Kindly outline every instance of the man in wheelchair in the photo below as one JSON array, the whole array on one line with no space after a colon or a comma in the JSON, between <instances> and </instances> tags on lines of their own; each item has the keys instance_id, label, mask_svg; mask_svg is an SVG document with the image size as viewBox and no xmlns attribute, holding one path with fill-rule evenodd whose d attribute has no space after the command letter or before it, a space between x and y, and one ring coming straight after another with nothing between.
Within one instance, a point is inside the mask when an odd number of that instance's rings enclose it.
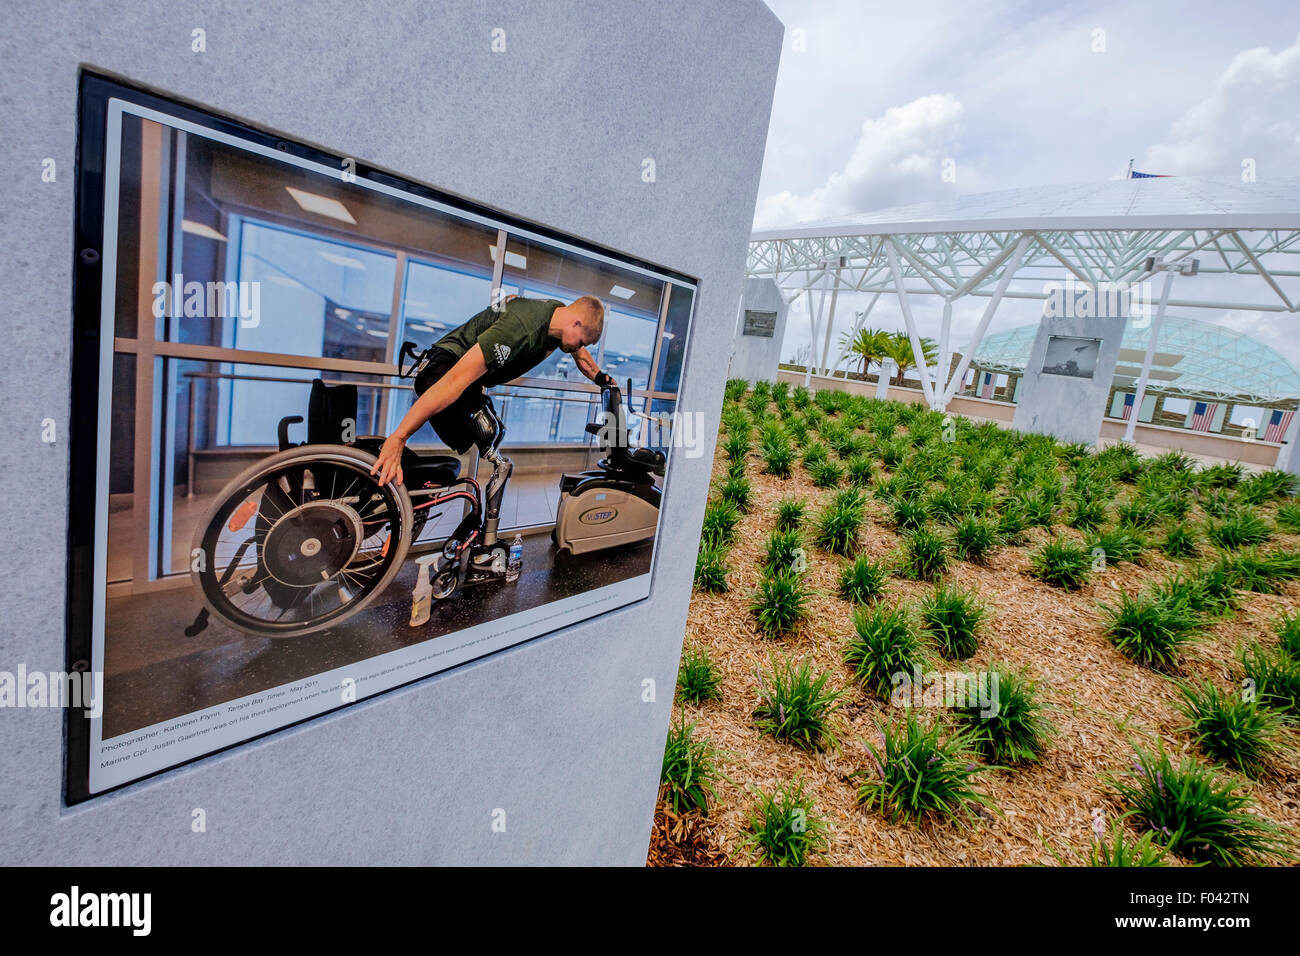
<instances>
[{"instance_id":1,"label":"man in wheelchair","mask_svg":"<svg viewBox=\"0 0 1300 956\"><path fill-rule=\"evenodd\" d=\"M599 299L587 296L567 306L559 301L512 297L499 307L481 312L416 356L413 344L402 348L418 362L398 372L407 377L423 362L415 381L418 399L391 436L359 436L354 443L336 444L336 421L326 424L323 440L312 440L295 447L287 441L288 418L280 423L280 451L243 471L227 484L195 531L194 549L208 558L192 567L192 576L205 604L186 634L195 635L207 625L209 611L233 629L261 636L294 637L338 625L366 607L392 582L425 522L444 506L468 507L457 528L443 541L429 584L431 598L442 600L464 585L509 579L513 557L497 534L500 506L513 465L498 449L506 431L483 388L523 376L557 347L574 356L577 366L609 396L618 390L585 349L601 336L604 311ZM405 442L427 421L458 456L475 446L492 468L491 478L482 489L473 477L461 477L458 457L416 454ZM312 389L325 411L309 413L311 419L330 419L326 389L318 380ZM403 464L417 487L404 488Z\"/></svg>"},{"instance_id":2,"label":"man in wheelchair","mask_svg":"<svg viewBox=\"0 0 1300 956\"><path fill-rule=\"evenodd\" d=\"M555 299L529 299L511 295L498 308L487 308L438 340L425 353L426 362L413 383L419 397L397 427L384 441L371 474L378 474L378 484L403 483L402 456L407 441L427 421L450 448L461 455L474 445L491 441L492 435L484 435L484 417L478 414L486 405L485 387L504 383L525 374L546 359L556 347L573 356L579 370L601 388L614 382L600 370L586 348L599 340L603 328L604 306L595 296L583 296L567 306Z\"/></svg>"}]
</instances>

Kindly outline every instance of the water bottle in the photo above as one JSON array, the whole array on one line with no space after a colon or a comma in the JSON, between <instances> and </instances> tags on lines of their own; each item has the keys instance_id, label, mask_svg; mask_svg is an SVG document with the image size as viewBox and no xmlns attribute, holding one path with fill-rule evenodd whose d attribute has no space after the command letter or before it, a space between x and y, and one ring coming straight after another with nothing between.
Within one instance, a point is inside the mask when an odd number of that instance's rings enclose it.
<instances>
[{"instance_id":1,"label":"water bottle","mask_svg":"<svg viewBox=\"0 0 1300 956\"><path fill-rule=\"evenodd\" d=\"M518 579L522 562L523 541L521 535L517 533L510 545L505 580L512 583Z\"/></svg>"},{"instance_id":2,"label":"water bottle","mask_svg":"<svg viewBox=\"0 0 1300 956\"><path fill-rule=\"evenodd\" d=\"M432 598L432 590L430 578L430 565L438 555L432 554L420 555L416 560L419 567L417 582L412 594L412 604L410 620L410 627L417 627L427 623L430 617Z\"/></svg>"}]
</instances>

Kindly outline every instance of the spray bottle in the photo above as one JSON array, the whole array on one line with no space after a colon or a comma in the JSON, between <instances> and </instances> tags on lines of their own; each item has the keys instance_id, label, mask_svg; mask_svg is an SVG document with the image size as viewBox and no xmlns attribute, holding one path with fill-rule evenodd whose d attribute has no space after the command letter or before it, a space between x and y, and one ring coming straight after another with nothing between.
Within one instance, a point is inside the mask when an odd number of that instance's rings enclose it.
<instances>
[{"instance_id":1,"label":"spray bottle","mask_svg":"<svg viewBox=\"0 0 1300 956\"><path fill-rule=\"evenodd\" d=\"M417 583L413 591L410 626L417 627L426 623L430 616L432 597L432 589L429 569L431 564L437 557L436 552L418 556L416 560L419 567Z\"/></svg>"}]
</instances>

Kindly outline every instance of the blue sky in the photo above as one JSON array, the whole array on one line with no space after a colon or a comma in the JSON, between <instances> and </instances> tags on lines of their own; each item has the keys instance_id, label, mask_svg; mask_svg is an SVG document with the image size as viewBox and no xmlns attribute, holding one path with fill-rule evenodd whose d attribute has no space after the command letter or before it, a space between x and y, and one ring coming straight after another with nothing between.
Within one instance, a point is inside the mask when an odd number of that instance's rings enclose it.
<instances>
[{"instance_id":1,"label":"blue sky","mask_svg":"<svg viewBox=\"0 0 1300 956\"><path fill-rule=\"evenodd\" d=\"M786 29L755 219L757 228L969 193L1123 177L1131 156L1140 170L1179 175L1240 175L1242 158L1254 159L1258 179L1300 178L1300 4L1275 2L1025 3L1011 0L875 2L767 0ZM1195 310L1193 317L1228 324L1268 342L1300 366L1300 336L1279 334L1297 318ZM954 309L954 342L964 347L983 303ZM999 310L992 332L1037 319L1033 304ZM938 303L915 308L922 333L937 337ZM807 339L806 316L795 315L787 335L784 356ZM869 325L902 325L895 305L880 301ZM836 328L847 328L859 303L842 299ZM945 182L940 174L945 158L955 161L956 182Z\"/></svg>"}]
</instances>

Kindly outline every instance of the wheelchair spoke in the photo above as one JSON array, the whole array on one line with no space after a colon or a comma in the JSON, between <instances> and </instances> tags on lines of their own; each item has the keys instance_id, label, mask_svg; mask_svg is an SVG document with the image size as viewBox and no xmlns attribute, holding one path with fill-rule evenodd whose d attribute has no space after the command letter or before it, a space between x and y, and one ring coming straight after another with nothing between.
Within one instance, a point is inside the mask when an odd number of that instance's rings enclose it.
<instances>
[{"instance_id":1,"label":"wheelchair spoke","mask_svg":"<svg viewBox=\"0 0 1300 956\"><path fill-rule=\"evenodd\" d=\"M283 509L278 508L274 500L269 500L267 495L264 493L259 496L259 514L273 520L282 517L285 512ZM268 509L275 509L273 513L268 511Z\"/></svg>"}]
</instances>

